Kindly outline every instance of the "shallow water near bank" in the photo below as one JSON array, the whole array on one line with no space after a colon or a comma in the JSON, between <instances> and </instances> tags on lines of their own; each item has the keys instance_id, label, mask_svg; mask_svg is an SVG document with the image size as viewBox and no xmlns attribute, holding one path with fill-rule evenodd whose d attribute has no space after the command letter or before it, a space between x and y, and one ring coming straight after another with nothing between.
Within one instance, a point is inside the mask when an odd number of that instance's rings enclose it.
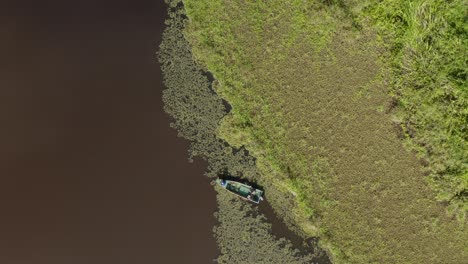
<instances>
[{"instance_id":1,"label":"shallow water near bank","mask_svg":"<svg viewBox=\"0 0 468 264\"><path fill-rule=\"evenodd\" d=\"M270 204L266 201L260 203L258 207L260 213L264 215L267 219L268 223L271 223L272 234L279 238L285 238L290 241L294 248L299 250L300 254L304 255L308 253L318 253L317 250L320 250L314 245L318 242L318 238L311 238L305 239L289 229L287 225L277 216ZM321 252L320 256L318 256L313 260L317 263L322 264L327 264L331 262L325 252Z\"/></svg>"}]
</instances>

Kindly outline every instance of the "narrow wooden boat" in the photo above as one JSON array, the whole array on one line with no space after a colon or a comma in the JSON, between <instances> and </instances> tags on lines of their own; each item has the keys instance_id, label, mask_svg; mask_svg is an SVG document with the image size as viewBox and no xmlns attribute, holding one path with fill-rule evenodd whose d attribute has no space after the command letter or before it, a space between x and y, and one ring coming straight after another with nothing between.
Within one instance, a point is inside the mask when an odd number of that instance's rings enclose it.
<instances>
[{"instance_id":1,"label":"narrow wooden boat","mask_svg":"<svg viewBox=\"0 0 468 264\"><path fill-rule=\"evenodd\" d=\"M244 199L252 202L257 204L263 199L262 194L263 196L263 191L258 189L256 189L251 186L236 181L220 179L215 180L220 186L229 191Z\"/></svg>"}]
</instances>

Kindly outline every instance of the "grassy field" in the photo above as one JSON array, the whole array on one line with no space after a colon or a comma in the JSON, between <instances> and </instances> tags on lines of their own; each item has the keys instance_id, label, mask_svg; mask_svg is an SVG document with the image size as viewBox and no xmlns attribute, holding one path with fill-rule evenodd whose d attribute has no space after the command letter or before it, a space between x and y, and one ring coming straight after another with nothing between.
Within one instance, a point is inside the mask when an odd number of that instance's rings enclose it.
<instances>
[{"instance_id":1,"label":"grassy field","mask_svg":"<svg viewBox=\"0 0 468 264\"><path fill-rule=\"evenodd\" d=\"M186 32L195 56L216 78L214 89L233 106L230 115L224 118L218 133L233 146L245 146L256 158L256 164L261 176L259 182L269 183L268 198L284 218L299 226L309 235L319 235L336 263L462 263L468 259L468 231L463 216L466 185L465 176L466 124L463 119L466 101L457 100L458 105L447 107L447 103L430 101L421 89L414 91L411 81L419 80L418 75L426 76L423 68L407 55L404 46L413 33L405 29L392 29L383 4L333 1L216 1L184 0L189 22ZM437 200L454 200L456 215L446 213L446 205ZM447 93L464 99L463 82ZM426 120L414 117L435 116L426 112L432 107L440 114L424 127ZM451 74L434 66L431 70L441 75L440 80L458 81L450 79ZM441 142L430 138L430 133L443 137L459 136ZM439 152L429 156L424 148L430 145ZM427 56L426 51L410 50L418 58ZM437 123L438 118L447 119L447 114L454 122ZM387 1L390 7L399 8L398 1ZM449 192L448 199L441 196L441 189ZM418 149L419 157L407 149ZM438 183L454 183L447 188ZM448 158L437 164L433 159ZM406 75L398 71L402 64ZM449 111L461 111L460 116ZM433 185L442 186L434 191ZM426 83L414 83L425 87ZM425 106L415 110L421 104Z\"/></svg>"}]
</instances>

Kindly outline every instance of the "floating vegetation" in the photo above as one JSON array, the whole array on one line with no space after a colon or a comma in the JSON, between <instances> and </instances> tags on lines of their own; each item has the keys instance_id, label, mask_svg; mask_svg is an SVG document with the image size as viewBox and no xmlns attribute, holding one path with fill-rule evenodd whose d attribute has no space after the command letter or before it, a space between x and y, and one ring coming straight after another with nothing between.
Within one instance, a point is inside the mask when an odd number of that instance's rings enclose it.
<instances>
[{"instance_id":1,"label":"floating vegetation","mask_svg":"<svg viewBox=\"0 0 468 264\"><path fill-rule=\"evenodd\" d=\"M172 126L178 131L178 135L191 141L189 152L190 157L202 157L208 161L208 176L215 177L221 174L233 176L240 176L250 179L258 180L257 168L253 157L242 147L233 148L217 136L221 119L227 114L229 106L212 89L208 76L194 60L189 43L184 37L183 31L186 25L185 13L180 0L167 1L169 8L169 17L158 55L164 78L164 83L167 89L163 91L164 110L173 118ZM313 256L308 253L302 254L293 248L288 240L276 238L271 233L270 226L256 209L238 199L231 199L232 195L221 192L218 196L219 211L217 215L219 224L215 229L215 235L221 251L218 263L312 263ZM274 196L274 188L269 188L271 201L291 200L289 196L282 197ZM285 202L282 210L287 211L289 202Z\"/></svg>"},{"instance_id":2,"label":"floating vegetation","mask_svg":"<svg viewBox=\"0 0 468 264\"><path fill-rule=\"evenodd\" d=\"M167 89L163 91L164 110L173 118L171 126L177 130L179 135L191 141L189 152L191 158L197 156L204 158L208 161L208 175L215 178L219 172L223 172L235 176L242 175L249 178L255 178L256 170L254 159L248 155L244 148L234 149L216 135L220 120L227 114L227 109L222 100L213 90L207 76L193 59L189 43L184 39L183 30L186 22L184 18L184 9L177 6L180 1L169 1L170 8L169 13L170 18L166 21L167 27L163 34L163 38L158 55L164 77L164 83Z\"/></svg>"},{"instance_id":3,"label":"floating vegetation","mask_svg":"<svg viewBox=\"0 0 468 264\"><path fill-rule=\"evenodd\" d=\"M271 225L267 223L265 217L259 213L257 207L243 201L219 189L217 197L219 210L216 214L219 223L214 229L216 236L217 242L220 246L221 251L221 255L218 259L218 263L224 263L228 264L235 263L288 263L292 264L307 263L314 263L312 254L301 255L299 251L294 249L291 243L284 238L278 239L271 234Z\"/></svg>"}]
</instances>

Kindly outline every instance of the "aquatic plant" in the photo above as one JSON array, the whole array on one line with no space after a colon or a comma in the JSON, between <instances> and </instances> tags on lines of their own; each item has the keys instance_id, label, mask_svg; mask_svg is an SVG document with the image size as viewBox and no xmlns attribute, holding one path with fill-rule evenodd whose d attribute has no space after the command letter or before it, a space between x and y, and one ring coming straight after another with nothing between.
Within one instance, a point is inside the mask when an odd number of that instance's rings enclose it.
<instances>
[{"instance_id":1,"label":"aquatic plant","mask_svg":"<svg viewBox=\"0 0 468 264\"><path fill-rule=\"evenodd\" d=\"M164 109L173 119L171 126L177 130L179 135L191 141L189 152L190 158L201 157L208 161L208 175L214 177L221 173L226 173L233 176L237 176L241 174L245 177L253 178L256 173L256 169L253 158L247 154L244 148L234 149L225 142L217 137L216 132L220 121L227 111L222 99L213 91L207 75L193 59L190 46L182 34L185 26L184 9L177 6L181 1L169 1L170 8L169 14L170 18L166 21L167 27L164 32L158 55L164 77L164 84L166 88L163 92Z\"/></svg>"},{"instance_id":2,"label":"aquatic plant","mask_svg":"<svg viewBox=\"0 0 468 264\"><path fill-rule=\"evenodd\" d=\"M277 239L271 232L271 225L266 222L266 218L258 212L257 207L253 206L238 199L220 189L217 198L219 209L216 215L219 223L214 230L218 244L220 245L221 253L220 257L217 259L218 263L224 263L228 264L235 263L298 263L314 263L312 254L301 255L299 251L293 248L291 243L283 238Z\"/></svg>"},{"instance_id":3,"label":"aquatic plant","mask_svg":"<svg viewBox=\"0 0 468 264\"><path fill-rule=\"evenodd\" d=\"M220 121L227 113L226 103L213 91L206 72L194 61L190 46L183 33L186 23L185 13L180 0L167 1L169 8L169 18L166 22L167 26L164 33L158 56L160 62L166 88L163 92L164 109L173 119L171 126L178 130L178 135L191 141L189 152L191 158L200 157L208 162L208 176L215 177L219 174L227 174L231 176L242 176L251 179L257 179L257 169L253 157L242 147L234 148L218 137L217 133ZM256 209L247 204L236 199L229 199L222 190L218 195L219 210L216 215L219 223L215 228L215 233L221 253L218 259L218 263L312 263L312 254L300 254L292 248L291 243L285 239L279 239L270 234L270 226Z\"/></svg>"}]
</instances>

